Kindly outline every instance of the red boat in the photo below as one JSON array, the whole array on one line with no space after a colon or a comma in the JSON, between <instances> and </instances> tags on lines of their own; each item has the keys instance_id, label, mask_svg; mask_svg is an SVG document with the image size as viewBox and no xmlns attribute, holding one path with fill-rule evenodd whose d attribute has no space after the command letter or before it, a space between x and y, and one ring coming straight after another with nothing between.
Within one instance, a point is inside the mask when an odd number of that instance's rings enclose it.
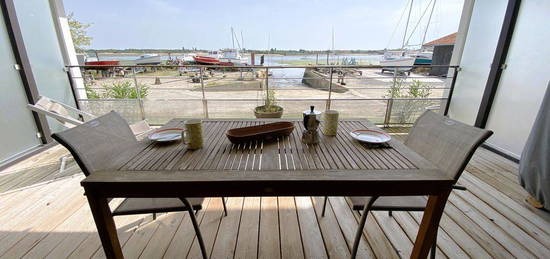
<instances>
[{"instance_id":1,"label":"red boat","mask_svg":"<svg viewBox=\"0 0 550 259\"><path fill-rule=\"evenodd\" d=\"M193 58L196 63L208 65L219 65L220 63L221 62L217 59L212 57L204 56L194 56Z\"/></svg>"},{"instance_id":2,"label":"red boat","mask_svg":"<svg viewBox=\"0 0 550 259\"><path fill-rule=\"evenodd\" d=\"M109 66L118 65L120 61L89 61L84 63L86 64L84 65L89 66L104 66L111 65Z\"/></svg>"},{"instance_id":3,"label":"red boat","mask_svg":"<svg viewBox=\"0 0 550 259\"><path fill-rule=\"evenodd\" d=\"M206 56L194 56L193 58L195 62L199 64L210 65L233 66L233 63L229 62L223 62L215 58Z\"/></svg>"}]
</instances>

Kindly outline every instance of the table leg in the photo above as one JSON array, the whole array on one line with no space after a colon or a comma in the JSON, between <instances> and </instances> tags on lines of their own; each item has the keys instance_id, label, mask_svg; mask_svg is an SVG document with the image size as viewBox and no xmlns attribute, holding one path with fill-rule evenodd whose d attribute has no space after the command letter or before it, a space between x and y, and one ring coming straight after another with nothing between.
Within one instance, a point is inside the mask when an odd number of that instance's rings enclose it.
<instances>
[{"instance_id":1,"label":"table leg","mask_svg":"<svg viewBox=\"0 0 550 259\"><path fill-rule=\"evenodd\" d=\"M88 200L89 205L91 209L98 233L99 234L104 251L107 258L123 258L122 250L118 239L116 227L108 204L108 200L106 198L94 196L93 193L86 191L86 195Z\"/></svg>"},{"instance_id":2,"label":"table leg","mask_svg":"<svg viewBox=\"0 0 550 259\"><path fill-rule=\"evenodd\" d=\"M445 192L438 195L430 195L427 204L426 208L424 211L423 216L416 239L410 259L411 258L426 258L429 252L432 245L436 240L437 230L439 226L439 222L443 213L450 191L450 190Z\"/></svg>"}]
</instances>

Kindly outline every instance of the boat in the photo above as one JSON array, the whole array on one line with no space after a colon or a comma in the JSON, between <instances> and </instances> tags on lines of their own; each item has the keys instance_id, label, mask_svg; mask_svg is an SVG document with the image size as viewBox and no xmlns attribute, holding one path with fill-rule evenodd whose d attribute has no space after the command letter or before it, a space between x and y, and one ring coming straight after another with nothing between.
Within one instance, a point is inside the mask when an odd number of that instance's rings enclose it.
<instances>
[{"instance_id":1,"label":"boat","mask_svg":"<svg viewBox=\"0 0 550 259\"><path fill-rule=\"evenodd\" d=\"M218 65L220 64L220 60L219 59L207 56L196 56L192 57L195 62L196 63L206 65Z\"/></svg>"},{"instance_id":2,"label":"boat","mask_svg":"<svg viewBox=\"0 0 550 259\"><path fill-rule=\"evenodd\" d=\"M194 57L198 55L195 53L188 53L183 57L183 61L187 63L191 63L194 62Z\"/></svg>"},{"instance_id":3,"label":"boat","mask_svg":"<svg viewBox=\"0 0 550 259\"><path fill-rule=\"evenodd\" d=\"M106 61L86 61L85 64L87 66L112 66L119 65L119 62L121 61L108 60L104 60Z\"/></svg>"},{"instance_id":4,"label":"boat","mask_svg":"<svg viewBox=\"0 0 550 259\"><path fill-rule=\"evenodd\" d=\"M119 65L120 61L114 60L106 60L100 61L96 59L98 58L86 58L86 60L84 64L86 66L103 66L101 67L95 67L90 69L99 70L110 70L112 67L109 66L115 66Z\"/></svg>"},{"instance_id":5,"label":"boat","mask_svg":"<svg viewBox=\"0 0 550 259\"><path fill-rule=\"evenodd\" d=\"M415 65L430 65L432 64L432 60L433 52L424 51L424 52L413 53L409 54L409 56L415 58L414 66Z\"/></svg>"},{"instance_id":6,"label":"boat","mask_svg":"<svg viewBox=\"0 0 550 259\"><path fill-rule=\"evenodd\" d=\"M157 54L143 54L145 55L141 55L138 59L134 60L135 64L138 65L159 65L161 62L161 56Z\"/></svg>"},{"instance_id":7,"label":"boat","mask_svg":"<svg viewBox=\"0 0 550 259\"><path fill-rule=\"evenodd\" d=\"M245 66L249 63L248 62L247 58L244 58L237 49L235 49L228 51L224 51L221 58L219 58L220 62L230 63L234 66Z\"/></svg>"},{"instance_id":8,"label":"boat","mask_svg":"<svg viewBox=\"0 0 550 259\"><path fill-rule=\"evenodd\" d=\"M385 59L380 61L380 65L383 66L397 66L410 67L408 68L402 68L405 69L410 69L415 63L416 58L405 56L407 57L403 57L391 59ZM385 70L393 70L392 68L388 68Z\"/></svg>"},{"instance_id":9,"label":"boat","mask_svg":"<svg viewBox=\"0 0 550 259\"><path fill-rule=\"evenodd\" d=\"M386 51L384 54L384 58L380 61L380 65L383 66L382 73L386 71L393 72L397 71L398 72L407 72L411 70L415 62L416 58L408 56L405 51ZM397 68L393 66L399 66Z\"/></svg>"},{"instance_id":10,"label":"boat","mask_svg":"<svg viewBox=\"0 0 550 259\"><path fill-rule=\"evenodd\" d=\"M410 71L414 65L431 65L433 53L428 51L406 49L409 44L412 35L422 20L423 16L431 6L432 10L430 14L423 37L421 46L423 45L428 29L433 11L434 10L436 1L433 1L433 5L428 5L409 36L407 34L411 13L413 8L414 0L410 0L410 4L408 16L405 27L401 48L399 51L387 51L384 53L384 57L380 62L380 66L404 66L403 68L399 68L398 72ZM388 71L395 71L395 68L387 67L383 67L381 72Z\"/></svg>"}]
</instances>

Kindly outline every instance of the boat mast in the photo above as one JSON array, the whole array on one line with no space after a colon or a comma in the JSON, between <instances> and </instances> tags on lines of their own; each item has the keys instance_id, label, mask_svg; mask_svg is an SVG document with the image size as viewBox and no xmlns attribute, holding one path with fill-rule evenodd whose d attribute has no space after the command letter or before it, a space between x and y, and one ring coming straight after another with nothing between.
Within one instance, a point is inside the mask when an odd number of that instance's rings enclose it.
<instances>
[{"instance_id":1,"label":"boat mast","mask_svg":"<svg viewBox=\"0 0 550 259\"><path fill-rule=\"evenodd\" d=\"M235 43L234 34L234 30L232 26L231 28L231 32L232 42L232 47L234 51L235 49Z\"/></svg>"},{"instance_id":2,"label":"boat mast","mask_svg":"<svg viewBox=\"0 0 550 259\"><path fill-rule=\"evenodd\" d=\"M405 42L407 34L408 27L409 23L412 10L414 0L411 0L410 8L409 9L408 16L406 24L405 31L403 38L402 45L401 49L404 49L405 45Z\"/></svg>"},{"instance_id":3,"label":"boat mast","mask_svg":"<svg viewBox=\"0 0 550 259\"><path fill-rule=\"evenodd\" d=\"M334 55L334 49L335 49L334 47L335 43L334 45L335 40L334 27L332 27L332 51Z\"/></svg>"},{"instance_id":4,"label":"boat mast","mask_svg":"<svg viewBox=\"0 0 550 259\"><path fill-rule=\"evenodd\" d=\"M427 34L428 28L430 24L433 12L434 12L435 6L437 0L434 0L434 2L432 6L432 9L429 16L427 25L426 26L425 30L421 44L421 49L423 45L424 45L426 36Z\"/></svg>"},{"instance_id":5,"label":"boat mast","mask_svg":"<svg viewBox=\"0 0 550 259\"><path fill-rule=\"evenodd\" d=\"M241 29L240 35L241 33L241 50L245 48L244 45L243 31Z\"/></svg>"}]
</instances>

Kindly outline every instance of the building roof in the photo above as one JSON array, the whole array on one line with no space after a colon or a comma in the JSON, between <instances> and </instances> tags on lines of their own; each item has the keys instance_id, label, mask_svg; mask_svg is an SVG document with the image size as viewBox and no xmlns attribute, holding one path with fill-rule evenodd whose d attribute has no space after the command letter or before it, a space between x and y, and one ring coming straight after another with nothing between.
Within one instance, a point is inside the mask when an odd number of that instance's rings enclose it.
<instances>
[{"instance_id":1,"label":"building roof","mask_svg":"<svg viewBox=\"0 0 550 259\"><path fill-rule=\"evenodd\" d=\"M454 45L456 38L457 32L450 34L443 37L429 42L424 44L423 46L427 46L446 45Z\"/></svg>"}]
</instances>

